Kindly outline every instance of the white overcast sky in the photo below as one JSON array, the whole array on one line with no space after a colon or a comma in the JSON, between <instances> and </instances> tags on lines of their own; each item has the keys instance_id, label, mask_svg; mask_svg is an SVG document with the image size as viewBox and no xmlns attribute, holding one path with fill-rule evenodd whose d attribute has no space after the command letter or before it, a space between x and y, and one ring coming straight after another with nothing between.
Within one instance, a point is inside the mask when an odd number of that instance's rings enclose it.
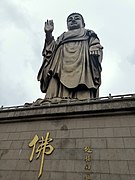
<instances>
[{"instance_id":1,"label":"white overcast sky","mask_svg":"<svg viewBox=\"0 0 135 180\"><path fill-rule=\"evenodd\" d=\"M37 74L42 62L42 58L41 54L44 41L44 23L46 19L53 19L55 28L54 33L55 39L62 33L67 30L66 23L66 19L69 14L73 12L78 12L83 15L87 29L91 29L95 31L100 39L101 43L104 47L104 56L102 64L102 84L100 88L100 96L106 96L110 93L115 95L135 93L135 15L135 0L0 0L0 106L22 105L26 102L32 102L39 98L44 98L44 94L40 92L40 86L38 81L37 83Z\"/></svg>"}]
</instances>

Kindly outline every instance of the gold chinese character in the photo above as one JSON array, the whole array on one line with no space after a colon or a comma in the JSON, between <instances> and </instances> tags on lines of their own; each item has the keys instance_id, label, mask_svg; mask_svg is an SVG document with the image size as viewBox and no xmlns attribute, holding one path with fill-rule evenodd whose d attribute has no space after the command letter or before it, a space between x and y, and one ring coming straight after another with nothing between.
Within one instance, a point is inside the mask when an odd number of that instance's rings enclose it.
<instances>
[{"instance_id":1,"label":"gold chinese character","mask_svg":"<svg viewBox=\"0 0 135 180\"><path fill-rule=\"evenodd\" d=\"M86 163L85 170L91 170L91 166L87 164Z\"/></svg>"},{"instance_id":2,"label":"gold chinese character","mask_svg":"<svg viewBox=\"0 0 135 180\"><path fill-rule=\"evenodd\" d=\"M88 162L92 161L91 160L91 156L90 155L86 155L85 157L85 161Z\"/></svg>"},{"instance_id":3,"label":"gold chinese character","mask_svg":"<svg viewBox=\"0 0 135 180\"><path fill-rule=\"evenodd\" d=\"M85 180L91 180L90 175L86 175L85 178Z\"/></svg>"},{"instance_id":4,"label":"gold chinese character","mask_svg":"<svg viewBox=\"0 0 135 180\"><path fill-rule=\"evenodd\" d=\"M33 159L36 146L36 142L37 143L39 139L37 135L35 135L33 139L29 144L29 147L33 147L31 155L29 161L30 159L30 163Z\"/></svg>"},{"instance_id":5,"label":"gold chinese character","mask_svg":"<svg viewBox=\"0 0 135 180\"><path fill-rule=\"evenodd\" d=\"M91 147L87 146L89 147L84 147L84 151L88 153L92 153L92 151Z\"/></svg>"},{"instance_id":6,"label":"gold chinese character","mask_svg":"<svg viewBox=\"0 0 135 180\"><path fill-rule=\"evenodd\" d=\"M42 151L42 155L40 169L38 176L38 179L42 174L43 167L44 161L44 157L45 153L47 155L49 155L53 152L54 148L54 147L49 144L53 139L49 138L49 134L50 134L48 131L45 138L42 136L41 140L39 142L40 144L36 150L36 155L37 153L36 159L38 159ZM33 147L33 149L30 157L30 161L34 160L33 159L36 146L36 142L37 143L39 139L37 135L35 135L35 136L31 142L29 143L29 147Z\"/></svg>"}]
</instances>

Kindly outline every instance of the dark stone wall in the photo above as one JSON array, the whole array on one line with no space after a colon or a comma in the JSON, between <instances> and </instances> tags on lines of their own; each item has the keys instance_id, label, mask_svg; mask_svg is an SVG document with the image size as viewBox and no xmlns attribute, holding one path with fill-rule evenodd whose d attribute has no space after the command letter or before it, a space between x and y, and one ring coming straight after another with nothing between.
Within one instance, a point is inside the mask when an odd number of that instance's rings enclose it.
<instances>
[{"instance_id":1,"label":"dark stone wall","mask_svg":"<svg viewBox=\"0 0 135 180\"><path fill-rule=\"evenodd\" d=\"M37 134L40 139L43 135L45 138L48 131L53 141L50 143L55 149L51 155L45 155L44 160L43 172L40 180L75 180L73 179L81 180L89 179L96 180L135 180L135 98L126 98L124 99L100 100L90 101L53 104L48 104L44 106L3 109L0 110L0 180L37 180L40 167L42 152L36 161L36 154L34 154L34 158L31 163L29 160L32 150L28 145L36 134ZM92 153L85 152L84 148L91 147ZM90 159L87 161L88 155Z\"/></svg>"}]
</instances>

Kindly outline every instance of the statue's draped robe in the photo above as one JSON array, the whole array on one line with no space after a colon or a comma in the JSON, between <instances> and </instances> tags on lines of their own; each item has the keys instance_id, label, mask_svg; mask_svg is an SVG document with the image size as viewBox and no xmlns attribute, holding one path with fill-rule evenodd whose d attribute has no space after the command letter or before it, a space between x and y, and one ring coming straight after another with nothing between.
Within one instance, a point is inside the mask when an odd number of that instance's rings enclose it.
<instances>
[{"instance_id":1,"label":"statue's draped robe","mask_svg":"<svg viewBox=\"0 0 135 180\"><path fill-rule=\"evenodd\" d=\"M95 45L99 45L100 42L97 36L93 31L82 28L76 30L70 31L63 33L55 42L54 38L49 42L45 42L44 48L42 54L44 58L43 63L38 74L38 79L41 84L41 91L46 93L45 99L56 98L69 98L86 99L98 97L98 90L101 83L101 61L102 57L99 55L90 55L90 48ZM101 50L101 56L102 54L102 47Z\"/></svg>"}]
</instances>

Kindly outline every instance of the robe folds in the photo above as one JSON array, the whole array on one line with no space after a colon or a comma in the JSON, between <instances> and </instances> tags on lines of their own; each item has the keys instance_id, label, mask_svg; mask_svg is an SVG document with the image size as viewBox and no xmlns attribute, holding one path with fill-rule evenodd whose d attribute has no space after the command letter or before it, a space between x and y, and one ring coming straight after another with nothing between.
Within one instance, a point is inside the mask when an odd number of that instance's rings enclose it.
<instances>
[{"instance_id":1,"label":"robe folds","mask_svg":"<svg viewBox=\"0 0 135 180\"><path fill-rule=\"evenodd\" d=\"M65 32L55 41L53 37L51 41L45 43L42 54L43 56L43 63L40 69L37 77L40 82L41 91L46 93L45 99L58 98L69 98L86 99L98 97L98 90L101 83L101 72L102 48L103 48L100 44L100 42L96 34L92 30L88 30L83 28L74 30ZM95 53L90 55L90 51L93 46L98 46L98 54Z\"/></svg>"}]
</instances>

